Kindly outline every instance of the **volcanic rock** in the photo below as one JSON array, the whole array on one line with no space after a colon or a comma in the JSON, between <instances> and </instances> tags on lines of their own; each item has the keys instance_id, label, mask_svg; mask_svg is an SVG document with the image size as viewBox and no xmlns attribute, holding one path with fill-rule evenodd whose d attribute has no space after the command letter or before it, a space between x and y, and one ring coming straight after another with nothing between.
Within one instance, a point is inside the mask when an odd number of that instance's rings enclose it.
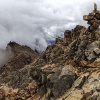
<instances>
[{"instance_id":1,"label":"volcanic rock","mask_svg":"<svg viewBox=\"0 0 100 100\"><path fill-rule=\"evenodd\" d=\"M47 47L46 50L41 53L38 53L38 51L34 50L27 46L20 45L14 42L10 42L6 48L10 47L12 52L14 53L14 57L8 60L10 61L0 68L0 100L99 100L100 98L100 26L99 28L100 22L100 11L97 10L97 7L95 3L94 10L88 15L86 15L82 18L86 21L88 21L89 27L87 28L83 26L77 25L74 29L70 30L65 30L64 34L64 38L58 38L56 39L56 43Z\"/></svg>"}]
</instances>

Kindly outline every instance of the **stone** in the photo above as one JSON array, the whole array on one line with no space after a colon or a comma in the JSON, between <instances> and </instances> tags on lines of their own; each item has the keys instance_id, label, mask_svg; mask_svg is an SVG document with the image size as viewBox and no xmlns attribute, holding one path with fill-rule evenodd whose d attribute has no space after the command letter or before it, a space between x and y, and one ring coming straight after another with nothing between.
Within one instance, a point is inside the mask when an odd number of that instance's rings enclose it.
<instances>
[{"instance_id":1,"label":"stone","mask_svg":"<svg viewBox=\"0 0 100 100\"><path fill-rule=\"evenodd\" d=\"M70 30L66 30L64 33L64 38L72 39L71 38L71 31Z\"/></svg>"},{"instance_id":2,"label":"stone","mask_svg":"<svg viewBox=\"0 0 100 100\"><path fill-rule=\"evenodd\" d=\"M71 30L65 30L64 35L64 37L59 37L56 39L56 43L52 45L48 45L45 51L39 53L37 50L32 50L30 47L21 45L15 42L10 42L7 47L8 48L10 47L14 54L13 58L10 58L8 62L2 67L0 69L0 100L99 100L100 98L100 26L99 28L100 22L100 13L95 4L94 10L87 15L82 18L88 22L86 23L90 26L87 28L83 26L78 25L74 28Z\"/></svg>"},{"instance_id":3,"label":"stone","mask_svg":"<svg viewBox=\"0 0 100 100\"><path fill-rule=\"evenodd\" d=\"M68 90L72 85L76 78L77 78L76 75L72 70L72 66L68 65L70 66L65 66L62 70L60 74L59 75L58 73L59 77L56 77L56 82L55 80L51 82L54 84L52 89L52 93L53 93L55 99L61 96L64 92L68 91ZM56 73L55 72L55 74L56 74Z\"/></svg>"},{"instance_id":4,"label":"stone","mask_svg":"<svg viewBox=\"0 0 100 100\"><path fill-rule=\"evenodd\" d=\"M5 93L3 89L0 89L0 100L5 100Z\"/></svg>"},{"instance_id":5,"label":"stone","mask_svg":"<svg viewBox=\"0 0 100 100\"><path fill-rule=\"evenodd\" d=\"M72 85L75 80L75 78L71 75L66 75L62 76L56 83L55 81L52 91L55 98L57 98L61 96L64 92L68 91L68 89L70 89Z\"/></svg>"},{"instance_id":6,"label":"stone","mask_svg":"<svg viewBox=\"0 0 100 100\"><path fill-rule=\"evenodd\" d=\"M36 94L37 85L36 81L33 80L31 83L30 82L27 88L29 91L32 96L35 92Z\"/></svg>"},{"instance_id":7,"label":"stone","mask_svg":"<svg viewBox=\"0 0 100 100\"><path fill-rule=\"evenodd\" d=\"M94 52L98 57L100 54L100 49L99 48L95 48L94 51Z\"/></svg>"},{"instance_id":8,"label":"stone","mask_svg":"<svg viewBox=\"0 0 100 100\"><path fill-rule=\"evenodd\" d=\"M92 17L94 16L89 16L85 15L83 16L83 20L87 21L95 19Z\"/></svg>"}]
</instances>

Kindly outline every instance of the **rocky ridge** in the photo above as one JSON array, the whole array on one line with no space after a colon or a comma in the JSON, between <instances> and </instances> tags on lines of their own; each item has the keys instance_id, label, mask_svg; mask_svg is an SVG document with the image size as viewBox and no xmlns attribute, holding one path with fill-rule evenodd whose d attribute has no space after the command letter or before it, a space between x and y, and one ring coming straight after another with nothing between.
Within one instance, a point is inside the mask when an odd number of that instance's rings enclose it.
<instances>
[{"instance_id":1,"label":"rocky ridge","mask_svg":"<svg viewBox=\"0 0 100 100\"><path fill-rule=\"evenodd\" d=\"M94 4L94 10L88 15L83 16L83 18L89 25L89 27L87 28L83 26L77 25L74 29L70 30L66 30L64 33L64 38L58 38L56 39L56 43L53 45L49 45L44 52L40 53L39 54L36 50L34 51L30 48L26 46L22 46L14 42L10 42L7 47L11 47L12 52L14 52L15 56L6 63L0 70L0 100L100 100L100 27L99 29L100 21L100 11L97 10L97 6L98 5Z\"/></svg>"}]
</instances>

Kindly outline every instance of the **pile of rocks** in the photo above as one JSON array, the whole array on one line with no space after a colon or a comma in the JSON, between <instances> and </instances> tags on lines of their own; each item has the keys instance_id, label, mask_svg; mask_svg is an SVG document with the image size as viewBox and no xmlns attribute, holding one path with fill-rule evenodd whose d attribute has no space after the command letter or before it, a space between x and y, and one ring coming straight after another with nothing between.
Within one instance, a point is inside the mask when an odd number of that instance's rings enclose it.
<instances>
[{"instance_id":1,"label":"pile of rocks","mask_svg":"<svg viewBox=\"0 0 100 100\"><path fill-rule=\"evenodd\" d=\"M89 15L87 15L83 16L83 19L89 22L87 22L90 26L88 27L88 31L92 32L93 31L97 29L99 27L100 23L100 11L97 10L97 6L98 5L94 4L94 8L93 12L89 13Z\"/></svg>"},{"instance_id":2,"label":"pile of rocks","mask_svg":"<svg viewBox=\"0 0 100 100\"><path fill-rule=\"evenodd\" d=\"M83 19L87 21L90 26L87 29L83 26L77 25L74 29L70 30L66 30L64 33L64 38L58 38L56 39L56 43L53 45L49 45L44 52L40 53L37 52L26 46L22 46L14 42L11 42L7 45L10 46L15 55L14 58L10 59L8 63L1 67L0 72L0 100L100 100L100 27L99 29L100 21L100 11L97 10L96 4L95 3L93 12L88 15L84 15Z\"/></svg>"}]
</instances>

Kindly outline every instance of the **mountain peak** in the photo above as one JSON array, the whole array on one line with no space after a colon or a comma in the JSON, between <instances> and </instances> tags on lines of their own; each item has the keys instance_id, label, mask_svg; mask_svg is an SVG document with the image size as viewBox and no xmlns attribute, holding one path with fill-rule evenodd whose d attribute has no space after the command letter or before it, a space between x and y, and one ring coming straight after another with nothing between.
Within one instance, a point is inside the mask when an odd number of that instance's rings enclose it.
<instances>
[{"instance_id":1,"label":"mountain peak","mask_svg":"<svg viewBox=\"0 0 100 100\"><path fill-rule=\"evenodd\" d=\"M31 49L30 47L21 45L16 43L17 42L10 42L7 47L10 47L15 56L6 63L0 70L0 92L1 94L0 99L3 100L56 100L99 100L100 96L99 94L100 88L100 27L99 29L100 23L100 12L97 8L96 4L94 4L94 10L90 13L87 15L83 16L83 18L89 25L89 27L87 28L83 26L77 25L74 29L70 30L65 30L63 38L57 38L55 44L51 45L49 45L46 49L46 50L41 53L39 53Z\"/></svg>"}]
</instances>

